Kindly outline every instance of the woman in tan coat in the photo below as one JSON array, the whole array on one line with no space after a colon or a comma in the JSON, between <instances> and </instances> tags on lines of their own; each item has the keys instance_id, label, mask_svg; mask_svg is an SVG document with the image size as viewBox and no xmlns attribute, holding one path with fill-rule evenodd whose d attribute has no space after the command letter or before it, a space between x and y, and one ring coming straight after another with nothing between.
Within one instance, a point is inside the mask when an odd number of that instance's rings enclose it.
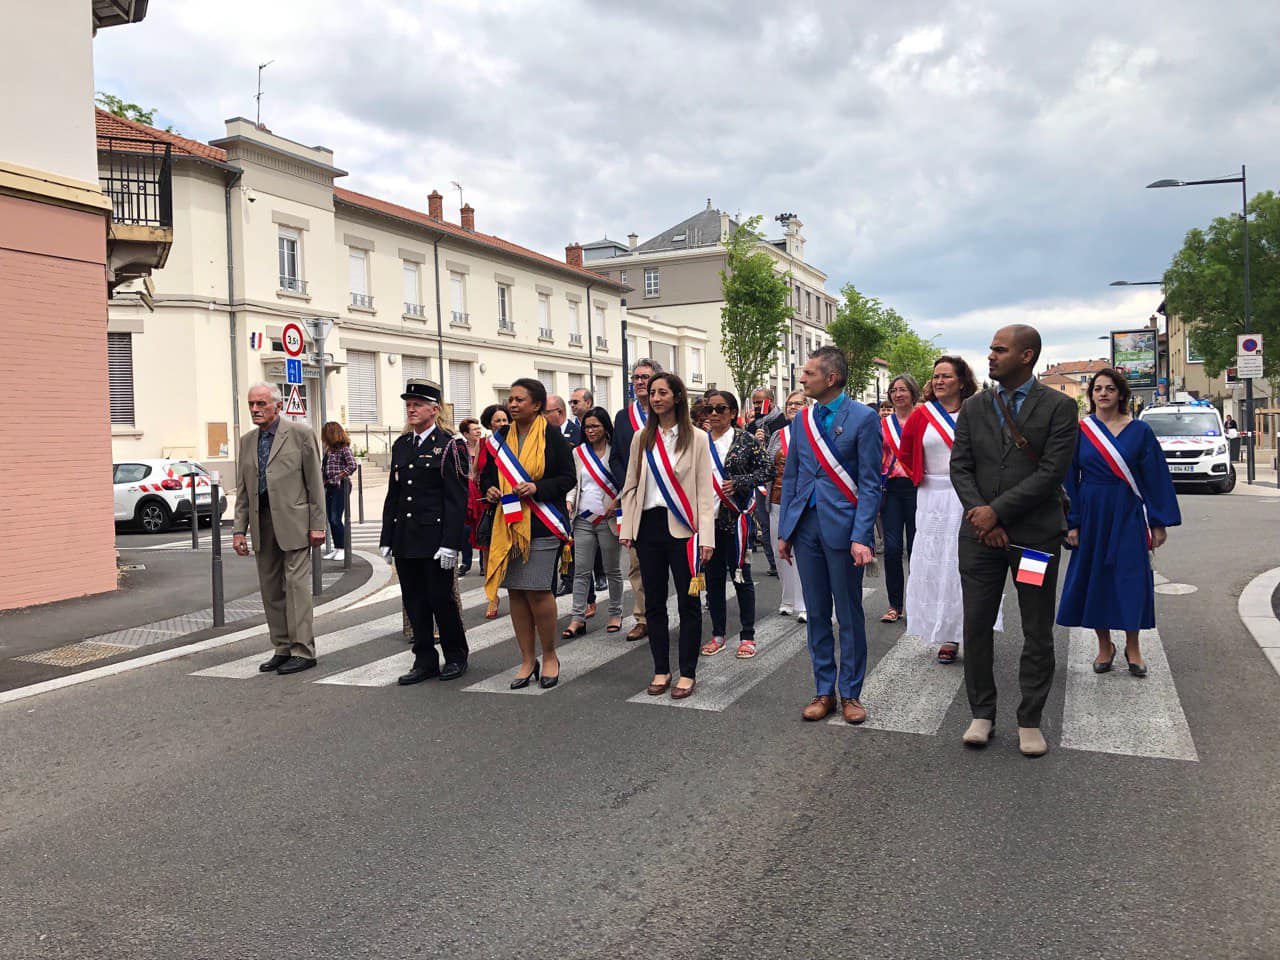
<instances>
[{"instance_id":1,"label":"woman in tan coat","mask_svg":"<svg viewBox=\"0 0 1280 960\"><path fill-rule=\"evenodd\" d=\"M682 699L693 694L701 637L700 568L714 553L715 498L713 491L711 454L703 432L695 428L690 418L688 395L683 381L673 373L656 374L649 382L650 415L644 429L632 439L628 468L621 495L622 518L619 523L619 539L624 548L635 544L645 593L648 636L654 663L654 677L646 692L655 697L671 689L672 699ZM667 595L669 574L675 581L679 613L679 679L672 688ZM700 533L699 549L691 550L690 540Z\"/></svg>"}]
</instances>

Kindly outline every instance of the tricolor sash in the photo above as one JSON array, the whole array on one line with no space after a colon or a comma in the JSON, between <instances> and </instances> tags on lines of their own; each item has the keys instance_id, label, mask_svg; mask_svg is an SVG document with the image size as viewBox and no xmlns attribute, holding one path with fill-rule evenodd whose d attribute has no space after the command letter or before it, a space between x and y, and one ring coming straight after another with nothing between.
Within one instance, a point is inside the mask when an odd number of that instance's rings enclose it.
<instances>
[{"instance_id":1,"label":"tricolor sash","mask_svg":"<svg viewBox=\"0 0 1280 960\"><path fill-rule=\"evenodd\" d=\"M1137 497L1143 508L1144 525L1147 530L1148 549L1151 544L1150 525L1145 502L1130 466L1112 440L1108 432L1097 421L1095 416L1091 415L1080 422L1081 431L1093 446L1115 476L1127 484L1132 493Z\"/></svg>"},{"instance_id":2,"label":"tricolor sash","mask_svg":"<svg viewBox=\"0 0 1280 960\"><path fill-rule=\"evenodd\" d=\"M780 430L780 447L784 460L785 460L789 452L791 425L789 424Z\"/></svg>"},{"instance_id":3,"label":"tricolor sash","mask_svg":"<svg viewBox=\"0 0 1280 960\"><path fill-rule=\"evenodd\" d=\"M953 446L955 434L955 421L952 415L936 400L931 400L924 404L922 408L926 417L931 425L936 429L949 449Z\"/></svg>"},{"instance_id":4,"label":"tricolor sash","mask_svg":"<svg viewBox=\"0 0 1280 960\"><path fill-rule=\"evenodd\" d=\"M891 413L886 417L882 417L882 431L884 443L890 450L890 461L887 467L882 473L882 485L887 485L887 481L900 460L901 446L901 426L898 421L895 413Z\"/></svg>"},{"instance_id":5,"label":"tricolor sash","mask_svg":"<svg viewBox=\"0 0 1280 960\"><path fill-rule=\"evenodd\" d=\"M639 432L645 425L647 421L647 414L640 404L638 400L631 403L628 407L628 414L631 425L634 432Z\"/></svg>"},{"instance_id":6,"label":"tricolor sash","mask_svg":"<svg viewBox=\"0 0 1280 960\"><path fill-rule=\"evenodd\" d=\"M522 498L513 493L503 494L502 505L504 518L508 524L519 522L523 513L523 504L527 503L529 508L555 537L563 542L570 542L572 537L570 524L561 512L553 506L527 497ZM533 480L506 443L495 432L489 439L489 446L499 472L513 487Z\"/></svg>"},{"instance_id":7,"label":"tricolor sash","mask_svg":"<svg viewBox=\"0 0 1280 960\"><path fill-rule=\"evenodd\" d=\"M645 452L648 468L668 508L678 521L691 532L687 542L687 555L692 581L690 590L698 582L700 565L699 544L699 534L692 504L677 478L663 438L659 431L654 437L654 446Z\"/></svg>"},{"instance_id":8,"label":"tricolor sash","mask_svg":"<svg viewBox=\"0 0 1280 960\"><path fill-rule=\"evenodd\" d=\"M610 471L605 466L589 443L584 443L574 448L574 453L582 468L604 491L609 498L618 499L618 486ZM606 515L595 516L588 510L581 510L578 515L586 517L592 524L598 524L607 519ZM622 518L620 505L617 509L617 518Z\"/></svg>"},{"instance_id":9,"label":"tricolor sash","mask_svg":"<svg viewBox=\"0 0 1280 960\"><path fill-rule=\"evenodd\" d=\"M741 582L741 569L747 562L749 536L749 516L755 512L757 502L753 494L745 510L738 507L731 494L725 490L726 477L723 464L711 433L707 433L712 459L712 481L713 489L720 501L735 512L734 529L735 538L734 577L736 581Z\"/></svg>"},{"instance_id":10,"label":"tricolor sash","mask_svg":"<svg viewBox=\"0 0 1280 960\"><path fill-rule=\"evenodd\" d=\"M858 500L856 483L832 451L816 420L816 407L809 407L797 414L798 419L820 466L848 501L855 506Z\"/></svg>"}]
</instances>

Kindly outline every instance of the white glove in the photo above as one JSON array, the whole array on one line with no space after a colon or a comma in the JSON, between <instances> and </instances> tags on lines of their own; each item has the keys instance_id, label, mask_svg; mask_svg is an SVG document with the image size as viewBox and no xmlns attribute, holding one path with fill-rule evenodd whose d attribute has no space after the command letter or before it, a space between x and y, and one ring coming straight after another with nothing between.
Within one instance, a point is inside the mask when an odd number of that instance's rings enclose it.
<instances>
[{"instance_id":1,"label":"white glove","mask_svg":"<svg viewBox=\"0 0 1280 960\"><path fill-rule=\"evenodd\" d=\"M380 554L386 561L388 565L393 565L394 561L392 556L392 552L391 548L387 546L380 547Z\"/></svg>"},{"instance_id":2,"label":"white glove","mask_svg":"<svg viewBox=\"0 0 1280 960\"><path fill-rule=\"evenodd\" d=\"M447 570L451 570L457 565L458 559L458 551L451 548L440 547L437 551L433 559L438 561L442 569Z\"/></svg>"}]
</instances>

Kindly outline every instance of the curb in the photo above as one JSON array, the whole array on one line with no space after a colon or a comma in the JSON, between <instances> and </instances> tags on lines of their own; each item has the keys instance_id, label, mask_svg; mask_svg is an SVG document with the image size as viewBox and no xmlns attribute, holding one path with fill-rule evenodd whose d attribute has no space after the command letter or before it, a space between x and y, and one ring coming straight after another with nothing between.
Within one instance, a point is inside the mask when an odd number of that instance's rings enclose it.
<instances>
[{"instance_id":1,"label":"curb","mask_svg":"<svg viewBox=\"0 0 1280 960\"><path fill-rule=\"evenodd\" d=\"M267 624L260 624L239 631L70 675L6 691L0 692L0 705L138 669L154 664L217 648L268 633ZM371 576L361 587L314 608L313 615L318 616L346 608L381 589L389 582L393 568L376 555L365 551L353 551L371 565Z\"/></svg>"},{"instance_id":2,"label":"curb","mask_svg":"<svg viewBox=\"0 0 1280 960\"><path fill-rule=\"evenodd\" d=\"M1258 575L1245 587L1238 600L1238 614L1275 670L1280 674L1280 622L1275 617L1271 602L1272 595L1280 582L1280 566Z\"/></svg>"}]
</instances>

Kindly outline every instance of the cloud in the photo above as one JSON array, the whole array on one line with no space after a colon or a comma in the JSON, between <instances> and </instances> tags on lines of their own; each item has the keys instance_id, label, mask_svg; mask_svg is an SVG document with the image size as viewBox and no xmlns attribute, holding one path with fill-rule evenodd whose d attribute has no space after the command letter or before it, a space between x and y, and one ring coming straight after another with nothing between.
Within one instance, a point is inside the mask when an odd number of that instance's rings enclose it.
<instances>
[{"instance_id":1,"label":"cloud","mask_svg":"<svg viewBox=\"0 0 1280 960\"><path fill-rule=\"evenodd\" d=\"M446 194L446 211L455 216L450 180L460 181L483 229L554 254L569 241L656 233L712 202L734 214L797 212L805 223L808 255L829 274L833 292L848 280L965 349L980 348L995 317L1022 313L1042 318L1049 336L1089 353L1072 319L1125 320L1151 311L1105 288L1108 280L1157 278L1187 230L1239 204L1229 187L1146 192L1143 185L1162 176L1213 177L1251 161L1251 187L1274 186L1280 169L1280 83L1270 40L1280 31L1280 7L1225 0L1210 15L1198 4L989 2L815 2L656 0L634 6L561 1L414 4L405 0L224 1L214 16L197 0L166 0L139 26L102 32L94 43L99 87L159 109L159 120L205 140L220 135L225 117L253 114L257 63L275 58L264 74L263 120L281 136L332 147L351 187L421 208L433 187Z\"/></svg>"}]
</instances>

